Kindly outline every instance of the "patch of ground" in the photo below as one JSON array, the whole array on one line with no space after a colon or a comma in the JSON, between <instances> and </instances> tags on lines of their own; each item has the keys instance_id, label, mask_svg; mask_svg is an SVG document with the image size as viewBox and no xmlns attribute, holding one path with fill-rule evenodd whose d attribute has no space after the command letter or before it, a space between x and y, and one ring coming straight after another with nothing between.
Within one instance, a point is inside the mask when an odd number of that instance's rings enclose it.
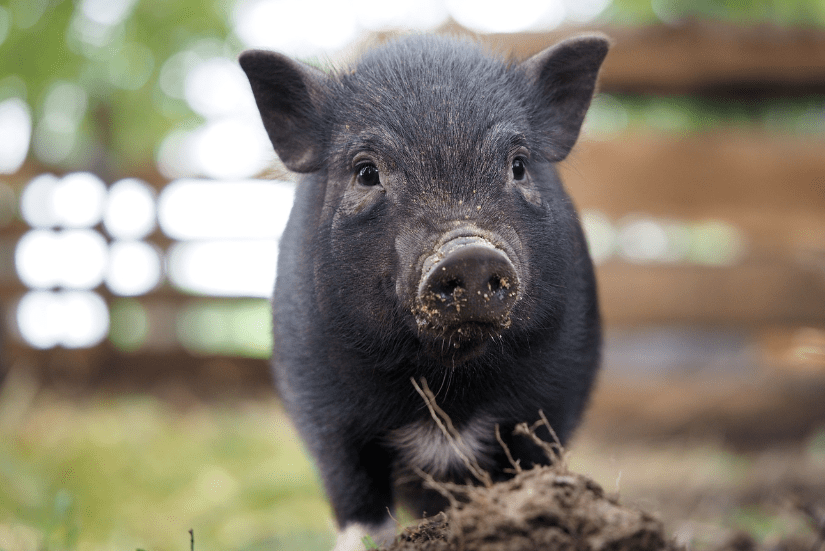
<instances>
[{"instance_id":1,"label":"patch of ground","mask_svg":"<svg viewBox=\"0 0 825 551\"><path fill-rule=\"evenodd\" d=\"M598 484L588 477L555 466L536 468L518 473L512 480L485 486L442 486L450 495L453 505L446 511L406 529L385 551L533 551L537 550L592 551L674 551L688 549L666 533L664 526L657 516L635 507L621 504L617 496L608 494ZM736 532L705 548L712 551L825 551L825 510L800 510L814 526L818 523L818 535L792 535L766 545L760 545L754 536L744 531Z\"/></svg>"},{"instance_id":2,"label":"patch of ground","mask_svg":"<svg viewBox=\"0 0 825 551\"><path fill-rule=\"evenodd\" d=\"M679 549L665 536L662 523L652 515L635 508L622 506L615 497L607 495L597 483L585 476L554 467L540 467L518 473L513 479L486 487L451 487L451 496L457 501L446 512L425 520L416 527L406 530L387 551L446 551L459 550L498 551L530 551L539 549L568 550L654 551Z\"/></svg>"},{"instance_id":3,"label":"patch of ground","mask_svg":"<svg viewBox=\"0 0 825 551\"><path fill-rule=\"evenodd\" d=\"M515 475L511 480L493 484L487 477L476 475L479 485L460 485L439 483L423 474L429 486L441 492L452 504L446 511L406 529L385 551L523 551L541 550L612 551L673 551L692 548L694 542L701 541L699 547L711 551L825 551L825 500L817 484L801 486L785 496L785 513L790 510L797 524L808 527L798 533L765 542L744 530L721 532L702 538L668 533L665 522L642 507L620 503L618 495L609 493L591 477L570 470L560 445L541 442L534 432L538 425L531 427L521 424L516 432L532 439L544 447L553 465L524 470L513 464ZM746 504L762 501L766 494L770 494L768 499L775 500L778 494L773 491L747 496L728 492L727 499ZM422 393L434 417L445 419L445 434L450 435L450 425L425 388ZM473 473L478 466L467 465Z\"/></svg>"},{"instance_id":4,"label":"patch of ground","mask_svg":"<svg viewBox=\"0 0 825 551\"><path fill-rule=\"evenodd\" d=\"M422 473L428 486L442 493L451 504L446 511L422 522L415 528L405 530L387 551L529 551L539 549L574 551L675 551L680 548L666 538L662 522L652 515L637 508L620 505L617 496L608 495L598 483L589 477L569 471L561 444L544 442L536 435L536 429L543 424L556 436L543 414L542 419L531 427L524 423L517 426L515 433L532 440L544 449L551 465L524 470L512 458L503 441L498 438L512 464L514 475L512 479L496 483L468 459L468 468L481 484L465 485L441 483ZM435 403L435 398L422 380L423 389L415 385L437 422L449 439L458 437L447 416Z\"/></svg>"}]
</instances>

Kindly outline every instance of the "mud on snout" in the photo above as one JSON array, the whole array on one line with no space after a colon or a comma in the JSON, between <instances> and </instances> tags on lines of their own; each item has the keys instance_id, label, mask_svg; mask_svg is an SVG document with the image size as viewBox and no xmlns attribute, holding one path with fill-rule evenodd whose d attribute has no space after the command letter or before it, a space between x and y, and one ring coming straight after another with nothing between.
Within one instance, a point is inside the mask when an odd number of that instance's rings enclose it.
<instances>
[{"instance_id":1,"label":"mud on snout","mask_svg":"<svg viewBox=\"0 0 825 551\"><path fill-rule=\"evenodd\" d=\"M479 235L460 235L446 240L423 260L420 279L418 283L413 312L420 330L448 341L453 348L494 337L510 326L512 309L520 297L521 280L514 262L509 254L486 237Z\"/></svg>"}]
</instances>

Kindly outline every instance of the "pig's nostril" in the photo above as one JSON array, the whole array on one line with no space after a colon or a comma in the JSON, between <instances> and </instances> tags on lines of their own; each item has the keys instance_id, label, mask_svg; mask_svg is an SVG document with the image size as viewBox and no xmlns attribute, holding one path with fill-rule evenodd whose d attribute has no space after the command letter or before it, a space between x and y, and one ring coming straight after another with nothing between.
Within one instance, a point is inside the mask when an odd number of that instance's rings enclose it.
<instances>
[{"instance_id":1,"label":"pig's nostril","mask_svg":"<svg viewBox=\"0 0 825 551\"><path fill-rule=\"evenodd\" d=\"M440 282L433 286L433 292L439 296L442 300L446 300L453 296L454 293L457 288L462 287L462 283L460 279L456 278L451 278Z\"/></svg>"},{"instance_id":2,"label":"pig's nostril","mask_svg":"<svg viewBox=\"0 0 825 551\"><path fill-rule=\"evenodd\" d=\"M494 297L500 300L504 300L508 297L508 293L511 289L513 279L512 275L500 275L496 274L491 276L487 283L487 287L490 293L491 298Z\"/></svg>"}]
</instances>

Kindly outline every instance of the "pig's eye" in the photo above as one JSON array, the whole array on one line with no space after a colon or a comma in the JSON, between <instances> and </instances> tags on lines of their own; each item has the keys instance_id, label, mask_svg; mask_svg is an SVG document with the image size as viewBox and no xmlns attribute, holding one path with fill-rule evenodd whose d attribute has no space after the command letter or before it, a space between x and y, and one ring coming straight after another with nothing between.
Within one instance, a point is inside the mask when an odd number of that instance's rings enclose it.
<instances>
[{"instance_id":1,"label":"pig's eye","mask_svg":"<svg viewBox=\"0 0 825 551\"><path fill-rule=\"evenodd\" d=\"M357 168L358 171L357 176L358 183L365 186L375 186L380 184L379 172L377 168L374 164L368 163L362 165Z\"/></svg>"},{"instance_id":2,"label":"pig's eye","mask_svg":"<svg viewBox=\"0 0 825 551\"><path fill-rule=\"evenodd\" d=\"M518 181L523 180L525 176L526 168L526 164L523 158L518 157L514 159L512 164L513 178Z\"/></svg>"}]
</instances>

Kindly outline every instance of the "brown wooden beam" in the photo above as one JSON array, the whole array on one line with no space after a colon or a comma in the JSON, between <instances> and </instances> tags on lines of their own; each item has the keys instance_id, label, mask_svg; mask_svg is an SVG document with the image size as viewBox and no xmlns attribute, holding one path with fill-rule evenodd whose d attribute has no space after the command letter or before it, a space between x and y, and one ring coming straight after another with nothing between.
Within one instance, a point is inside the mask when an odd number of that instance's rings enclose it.
<instances>
[{"instance_id":1,"label":"brown wooden beam","mask_svg":"<svg viewBox=\"0 0 825 551\"><path fill-rule=\"evenodd\" d=\"M768 325L825 327L825 272L821 273L792 264L754 260L727 267L713 267L690 265L638 265L619 261L608 262L598 267L597 276L603 316L606 323L620 326L662 324L712 324L733 325L756 328Z\"/></svg>"},{"instance_id":2,"label":"brown wooden beam","mask_svg":"<svg viewBox=\"0 0 825 551\"><path fill-rule=\"evenodd\" d=\"M475 35L495 51L508 53L517 59L524 59L563 38L583 32L601 31L612 38L614 43L604 64L600 79L600 90L611 93L667 94L697 94L719 96L784 96L817 93L825 95L825 29L782 27L770 24L748 27L706 20L690 20L674 26L662 24L644 27L566 27L549 32L535 33ZM446 32L458 34L474 34L452 23L444 28Z\"/></svg>"}]
</instances>

